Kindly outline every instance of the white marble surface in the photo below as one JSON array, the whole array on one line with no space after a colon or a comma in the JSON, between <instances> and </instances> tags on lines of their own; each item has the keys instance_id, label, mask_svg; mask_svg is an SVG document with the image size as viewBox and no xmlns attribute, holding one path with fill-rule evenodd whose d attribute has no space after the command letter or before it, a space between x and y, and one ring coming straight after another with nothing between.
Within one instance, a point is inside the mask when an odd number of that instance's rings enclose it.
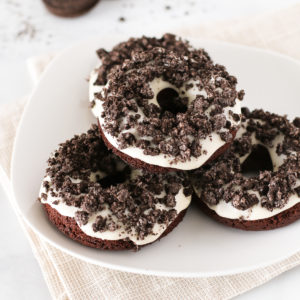
<instances>
[{"instance_id":1,"label":"white marble surface","mask_svg":"<svg viewBox=\"0 0 300 300\"><path fill-rule=\"evenodd\" d=\"M0 0L0 79L2 83L0 87L0 104L15 100L31 92L32 84L27 72L25 60L30 56L58 50L84 38L98 34L151 34L160 29L191 25L195 23L226 19L238 16L247 16L283 7L300 1L292 0L202 0L198 1L186 0L164 0L102 0L96 8L82 17L71 19L58 18L49 14L45 9L40 0ZM0 187L0 235L2 239L0 250L0 299L51 299L43 278L41 272L28 243L2 189ZM256 299L300 299L300 287L298 283L300 277L300 268L296 268L253 290L236 298L241 300ZM119 17L124 17L126 22L120 22ZM170 5L170 9L165 8Z\"/></svg>"}]
</instances>

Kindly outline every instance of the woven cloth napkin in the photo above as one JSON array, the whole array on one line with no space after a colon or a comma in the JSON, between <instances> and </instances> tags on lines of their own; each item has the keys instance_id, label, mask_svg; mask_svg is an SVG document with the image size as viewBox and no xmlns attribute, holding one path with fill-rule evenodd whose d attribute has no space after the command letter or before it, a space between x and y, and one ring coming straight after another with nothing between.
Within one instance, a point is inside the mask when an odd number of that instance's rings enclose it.
<instances>
[{"instance_id":1,"label":"woven cloth napkin","mask_svg":"<svg viewBox=\"0 0 300 300\"><path fill-rule=\"evenodd\" d=\"M286 259L272 265L249 272L234 275L203 278L175 278L141 275L112 270L94 265L73 257L55 248L44 241L22 222L22 216L18 217L29 240L35 256L38 261L51 294L54 299L152 299L160 298L167 299L229 299L266 282L278 275L300 264L300 252ZM193 28L175 31L183 36L191 36L217 39L274 50L291 56L300 60L300 4L286 9L247 19L238 19L215 24L194 26ZM6 176L6 187L9 183L11 155L16 129L27 98L0 109L0 164ZM30 72L33 78L37 79L46 66L52 55L29 60ZM2 180L5 180L5 176L1 176Z\"/></svg>"}]
</instances>

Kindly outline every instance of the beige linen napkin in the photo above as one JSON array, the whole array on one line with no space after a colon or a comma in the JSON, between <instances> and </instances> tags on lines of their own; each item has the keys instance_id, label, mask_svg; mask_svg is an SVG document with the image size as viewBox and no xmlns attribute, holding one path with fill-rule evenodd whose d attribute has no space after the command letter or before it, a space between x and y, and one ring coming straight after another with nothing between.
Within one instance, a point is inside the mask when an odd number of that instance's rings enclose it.
<instances>
[{"instance_id":1,"label":"beige linen napkin","mask_svg":"<svg viewBox=\"0 0 300 300\"><path fill-rule=\"evenodd\" d=\"M157 298L170 299L228 299L264 283L283 272L300 264L300 252L278 263L249 272L235 275L203 278L172 278L132 274L126 272L116 271L90 264L68 255L45 242L23 223L21 215L19 216L25 232L28 237L34 253L39 263L51 294L56 299L153 299ZM237 20L210 25L200 26L183 30L177 30L181 35L219 39L278 51L300 59L300 4L287 9L245 20ZM0 110L0 164L8 177L13 143L16 129L25 103L25 99L12 105L8 105ZM31 74L36 78L45 67L47 62L51 57L46 56L40 59L31 60L30 64Z\"/></svg>"}]
</instances>

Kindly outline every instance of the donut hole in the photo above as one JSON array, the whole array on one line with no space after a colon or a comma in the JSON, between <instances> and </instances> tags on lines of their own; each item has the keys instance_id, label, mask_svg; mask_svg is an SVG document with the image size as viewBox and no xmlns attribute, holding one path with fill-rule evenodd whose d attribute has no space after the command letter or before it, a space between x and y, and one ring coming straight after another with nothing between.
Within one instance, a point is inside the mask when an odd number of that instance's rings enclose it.
<instances>
[{"instance_id":1,"label":"donut hole","mask_svg":"<svg viewBox=\"0 0 300 300\"><path fill-rule=\"evenodd\" d=\"M157 100L162 110L162 114L166 111L168 111L174 114L186 112L187 108L188 101L187 97L179 97L179 95L177 91L171 88L166 88L162 90L157 94Z\"/></svg>"},{"instance_id":2,"label":"donut hole","mask_svg":"<svg viewBox=\"0 0 300 300\"><path fill-rule=\"evenodd\" d=\"M242 166L242 172L243 176L250 178L253 177L258 176L261 171L273 171L273 166L271 158L268 150L264 146L260 145L256 145L253 149L251 153L243 163Z\"/></svg>"},{"instance_id":3,"label":"donut hole","mask_svg":"<svg viewBox=\"0 0 300 300\"><path fill-rule=\"evenodd\" d=\"M114 172L102 178L98 181L103 188L107 188L111 186L115 186L119 184L124 183L129 177L130 173L130 169L127 165L123 170Z\"/></svg>"}]
</instances>

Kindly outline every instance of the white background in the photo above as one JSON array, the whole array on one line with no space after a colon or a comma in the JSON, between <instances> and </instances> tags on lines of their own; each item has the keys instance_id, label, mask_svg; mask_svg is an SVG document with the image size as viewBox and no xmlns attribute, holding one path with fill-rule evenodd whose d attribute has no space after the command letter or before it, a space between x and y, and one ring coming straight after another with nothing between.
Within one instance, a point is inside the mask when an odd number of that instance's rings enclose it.
<instances>
[{"instance_id":1,"label":"white background","mask_svg":"<svg viewBox=\"0 0 300 300\"><path fill-rule=\"evenodd\" d=\"M84 16L71 19L58 18L49 14L43 5L41 0L0 0L0 104L13 101L31 92L32 86L25 62L28 57L52 51L57 51L76 42L91 36L109 34L130 34L134 35L145 34L150 35L165 29L191 26L196 23L208 22L252 15L282 8L300 1L292 0L193 0L170 1L156 0L102 0L97 7ZM49 293L42 277L41 272L22 231L3 191L0 188L0 299L50 299ZM270 282L237 298L241 300L252 299L276 300L281 299L300 299L300 266L274 279ZM126 22L120 22L119 17L124 17Z\"/></svg>"}]
</instances>

